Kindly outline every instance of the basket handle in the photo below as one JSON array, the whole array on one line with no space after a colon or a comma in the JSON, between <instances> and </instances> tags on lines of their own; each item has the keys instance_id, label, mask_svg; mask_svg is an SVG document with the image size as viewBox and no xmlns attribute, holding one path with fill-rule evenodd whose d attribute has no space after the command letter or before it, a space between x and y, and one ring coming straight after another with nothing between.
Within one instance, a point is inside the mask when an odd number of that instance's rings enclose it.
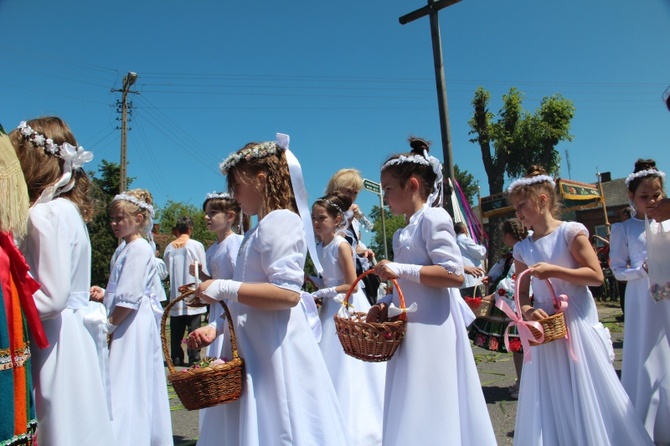
<instances>
[{"instance_id":1,"label":"basket handle","mask_svg":"<svg viewBox=\"0 0 670 446\"><path fill-rule=\"evenodd\" d=\"M350 297L354 289L360 280L364 277L370 274L374 274L374 269L369 269L357 277L350 287L345 296L343 303L346 306L348 306ZM396 279L390 279L392 283L397 290L401 309L406 309L406 305L404 295ZM404 312L398 317L402 320L406 320L406 313Z\"/></svg>"},{"instance_id":2,"label":"basket handle","mask_svg":"<svg viewBox=\"0 0 670 446\"><path fill-rule=\"evenodd\" d=\"M164 311L161 320L160 334L163 353L170 373L175 373L175 368L167 345L167 341L165 333L167 318L172 307L177 303L195 293L197 290L191 290L182 294L173 300L169 302ZM233 327L232 318L228 308L228 307L223 300L218 302L222 305L226 315L230 336L231 347L233 359L238 359L239 355L237 345L236 335Z\"/></svg>"},{"instance_id":3,"label":"basket handle","mask_svg":"<svg viewBox=\"0 0 670 446\"><path fill-rule=\"evenodd\" d=\"M564 312L568 305L568 295L562 294L557 297L553 285L549 279L543 279L546 283L552 298L552 301L557 312ZM518 285L520 282L521 278L530 273L530 269L526 269L519 274L515 280L516 281L515 288L514 297L517 309L517 313L519 317L523 317L519 301L519 291L520 287Z\"/></svg>"}]
</instances>

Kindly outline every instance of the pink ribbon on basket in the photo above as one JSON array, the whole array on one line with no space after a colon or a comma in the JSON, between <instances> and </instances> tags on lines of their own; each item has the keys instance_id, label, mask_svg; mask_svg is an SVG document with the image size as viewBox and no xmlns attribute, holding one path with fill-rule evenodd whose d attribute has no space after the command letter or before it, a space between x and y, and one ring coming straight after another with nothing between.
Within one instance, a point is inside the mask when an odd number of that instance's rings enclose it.
<instances>
[{"instance_id":1,"label":"pink ribbon on basket","mask_svg":"<svg viewBox=\"0 0 670 446\"><path fill-rule=\"evenodd\" d=\"M523 347L524 355L524 362L528 362L532 358L530 346L530 340L541 344L544 340L543 326L538 322L534 321L525 321L522 316L517 314L503 299L496 299L496 307L503 311L512 321L505 330L504 337L504 342L508 351L511 351L509 343L509 331L511 327L516 326ZM537 337L534 336L529 327L533 327L539 331L540 335ZM519 305L517 301L517 309Z\"/></svg>"}]
</instances>

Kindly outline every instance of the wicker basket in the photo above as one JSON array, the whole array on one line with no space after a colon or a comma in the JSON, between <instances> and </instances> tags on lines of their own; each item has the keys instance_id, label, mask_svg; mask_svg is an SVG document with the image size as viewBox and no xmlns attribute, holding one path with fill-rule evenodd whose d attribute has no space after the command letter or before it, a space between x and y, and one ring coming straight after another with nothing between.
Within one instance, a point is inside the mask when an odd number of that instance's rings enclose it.
<instances>
[{"instance_id":1,"label":"wicker basket","mask_svg":"<svg viewBox=\"0 0 670 446\"><path fill-rule=\"evenodd\" d=\"M180 371L176 371L169 352L165 331L167 318L170 310L176 303L192 295L196 290L190 290L171 301L165 308L161 321L161 338L163 351L169 371L167 378L172 385L181 402L187 410L196 410L238 400L241 396L245 373L244 360L239 356L236 337L231 316L228 308L224 302L220 302L225 312L228 323L232 353L232 359L226 363L194 369L187 369Z\"/></svg>"},{"instance_id":2,"label":"wicker basket","mask_svg":"<svg viewBox=\"0 0 670 446\"><path fill-rule=\"evenodd\" d=\"M197 291L197 286L194 282L189 284L186 284L178 287L179 294L185 298L190 297L192 298L185 302L188 307L196 308L205 307L209 304L203 302L193 294Z\"/></svg>"},{"instance_id":3,"label":"wicker basket","mask_svg":"<svg viewBox=\"0 0 670 446\"><path fill-rule=\"evenodd\" d=\"M473 297L468 298L466 296L465 300L468 305L471 309L477 318L486 318L490 316L493 307L495 303L495 300L492 301L484 300L483 292L482 290L484 285L480 284L474 287ZM478 290L480 295L478 298L476 295Z\"/></svg>"},{"instance_id":4,"label":"wicker basket","mask_svg":"<svg viewBox=\"0 0 670 446\"><path fill-rule=\"evenodd\" d=\"M406 329L406 313L402 313L397 320L382 322L366 322L367 313L359 312L354 312L350 318L341 318L336 314L334 318L337 334L345 353L355 358L368 362L381 362L389 360L393 355L404 337ZM372 274L374 270L369 270L358 276L347 292L344 301L344 305L348 305L349 300L354 288L361 279L368 274ZM392 279L392 283L397 288L401 308L406 308L404 296L396 280Z\"/></svg>"},{"instance_id":5,"label":"wicker basket","mask_svg":"<svg viewBox=\"0 0 670 446\"><path fill-rule=\"evenodd\" d=\"M564 313L561 308L561 304L556 295L551 281L547 279L546 281L556 309L556 313L542 320L538 321L541 325L544 332L542 333L534 327L528 326L533 335L536 339L544 334L544 339L542 343L530 341L530 345L535 346L548 343L558 339L567 338L567 330ZM521 308L519 301L519 284L522 277L530 271L525 269L516 279L517 286L515 288L515 298L518 316L522 317Z\"/></svg>"}]
</instances>

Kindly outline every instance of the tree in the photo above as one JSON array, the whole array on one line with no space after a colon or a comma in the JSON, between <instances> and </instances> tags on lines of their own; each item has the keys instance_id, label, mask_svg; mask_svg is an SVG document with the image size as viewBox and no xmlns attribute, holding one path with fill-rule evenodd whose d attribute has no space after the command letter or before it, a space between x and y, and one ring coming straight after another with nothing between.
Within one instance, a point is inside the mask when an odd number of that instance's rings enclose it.
<instances>
[{"instance_id":1,"label":"tree","mask_svg":"<svg viewBox=\"0 0 670 446\"><path fill-rule=\"evenodd\" d=\"M488 109L490 93L480 86L475 93L473 101L474 113L469 123L471 129L469 133L475 136L469 141L479 144L491 195L502 193L506 175L515 178L521 176L530 165L537 164L542 166L550 173L557 173L561 157L555 147L562 141L571 141L570 126L575 110L573 103L559 94L543 98L538 110L532 113L523 110L522 103L523 95L513 86L507 95L503 95L503 105L499 112L499 119L494 122L494 115ZM491 262L502 244L500 234L496 230L502 218L492 218L489 223L489 235L490 239L489 260Z\"/></svg>"},{"instance_id":2,"label":"tree","mask_svg":"<svg viewBox=\"0 0 670 446\"><path fill-rule=\"evenodd\" d=\"M372 240L370 247L375 253L376 258L379 260L384 258L384 237L386 238L389 260L393 260L392 242L393 234L399 229L406 225L405 217L403 215L397 216L392 215L389 208L384 206L383 210L384 214L386 234L382 232L381 211L380 206L374 206L368 216L373 223L373 230L375 234Z\"/></svg>"},{"instance_id":3,"label":"tree","mask_svg":"<svg viewBox=\"0 0 670 446\"><path fill-rule=\"evenodd\" d=\"M178 219L183 216L191 217L194 224L191 237L203 243L206 247L212 244L216 239L216 235L207 230L203 211L192 204L186 204L170 201L166 203L164 208L160 210L157 219L160 223L160 233L171 234L174 227Z\"/></svg>"}]
</instances>

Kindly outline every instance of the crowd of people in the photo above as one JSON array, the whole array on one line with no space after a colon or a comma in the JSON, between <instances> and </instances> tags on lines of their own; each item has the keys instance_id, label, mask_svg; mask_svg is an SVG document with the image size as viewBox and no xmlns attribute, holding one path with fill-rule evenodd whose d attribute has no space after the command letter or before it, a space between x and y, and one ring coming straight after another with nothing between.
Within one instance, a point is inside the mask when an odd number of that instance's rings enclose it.
<instances>
[{"instance_id":1,"label":"crowd of people","mask_svg":"<svg viewBox=\"0 0 670 446\"><path fill-rule=\"evenodd\" d=\"M483 263L487 249L472 241L463 222L454 222L442 205L442 167L423 138L409 138L410 151L388 156L380 170L381 188L391 213L404 216L406 224L393 235L393 258L378 261L360 240L360 212L355 202L363 183L356 169L345 169L334 174L324 195L309 205L299 162L290 149L288 135L277 134L277 140L248 144L227 157L220 166L228 191L207 193L202 206L208 228L217 238L208 249L190 237L193 224L189 218L180 218L161 262L151 234L155 206L149 190L135 189L116 194L108 210L113 233L121 242L110 261L110 279L104 288L90 283L91 249L86 226L93 213L89 179L82 167L93 155L81 148L66 123L55 116L24 121L8 135L0 134L0 285L0 388L5 390L0 418L0 443L11 445L131 444L161 446L174 443L159 329L164 297L160 281L169 275L171 301L191 285L197 298L172 309L170 362L181 367L200 363L200 351L225 362L232 354L225 329L231 321L245 366L240 400L200 410L198 445L382 445L429 444L496 445L470 342L493 351L512 352L518 379L511 392L518 401L514 439L515 445L670 445L670 300L653 302L649 288L645 219L654 219L669 230L670 204L663 194L664 176L652 160L639 160L626 182L635 216L612 229L611 267L617 279L626 281L626 327L621 381L614 370L612 340L599 320L590 287L603 283L602 268L584 225L559 219L559 202L553 178L540 166L530 166L526 176L513 182L507 191L516 216L499 226L507 253L486 273ZM364 362L343 353L332 317L351 315L352 307L375 324L406 317L406 334L399 348L387 362ZM568 336L545 343L526 334L558 311L563 312ZM463 297L473 295L481 287L482 300L496 304L490 314L477 319ZM408 303L402 307L397 289L355 280L367 268L383 281L396 280ZM308 251L317 274L306 278L305 265ZM310 294L303 290L306 279L319 288ZM219 302L225 302L232 318L228 322ZM201 327L205 305L209 305L208 323ZM553 294L566 296L559 307Z\"/></svg>"}]
</instances>

